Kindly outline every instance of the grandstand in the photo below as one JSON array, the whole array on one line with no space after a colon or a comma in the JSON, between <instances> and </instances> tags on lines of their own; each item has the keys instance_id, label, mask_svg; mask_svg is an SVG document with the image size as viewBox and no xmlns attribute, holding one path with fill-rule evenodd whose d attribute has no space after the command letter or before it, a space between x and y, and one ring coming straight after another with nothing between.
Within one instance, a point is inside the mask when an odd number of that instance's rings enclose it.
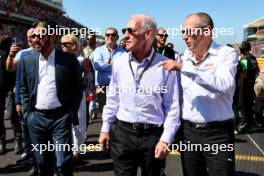
<instances>
[{"instance_id":1,"label":"grandstand","mask_svg":"<svg viewBox=\"0 0 264 176\"><path fill-rule=\"evenodd\" d=\"M72 28L83 28L84 26L71 19L67 16L63 15L66 13L64 12L62 0L0 0L0 18L1 24L5 32L15 36L25 44L26 42L26 38L25 34L30 24L39 19L44 19L42 18L51 19L54 21L60 26Z\"/></svg>"},{"instance_id":2,"label":"grandstand","mask_svg":"<svg viewBox=\"0 0 264 176\"><path fill-rule=\"evenodd\" d=\"M264 17L259 19L258 19L251 22L244 26L244 39L250 41L250 42L252 46L252 50L251 52L257 57L264 57Z\"/></svg>"}]
</instances>

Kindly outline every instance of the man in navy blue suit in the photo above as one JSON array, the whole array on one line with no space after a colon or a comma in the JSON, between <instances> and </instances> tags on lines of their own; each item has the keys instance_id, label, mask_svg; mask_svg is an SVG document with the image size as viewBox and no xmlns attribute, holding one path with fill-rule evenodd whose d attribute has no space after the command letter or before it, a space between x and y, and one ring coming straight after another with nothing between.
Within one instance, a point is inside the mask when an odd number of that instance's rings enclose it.
<instances>
[{"instance_id":1,"label":"man in navy blue suit","mask_svg":"<svg viewBox=\"0 0 264 176\"><path fill-rule=\"evenodd\" d=\"M20 90L21 96L21 100L23 107L22 111L29 112L27 122L28 125L39 175L48 176L53 176L55 170L56 174L62 176L73 176L73 171L71 166L72 150L71 152L72 140L71 127L72 123L77 124L78 120L77 113L82 96L81 77L80 67L77 59L74 55L55 50L56 34L51 35L47 33L49 28L55 29L56 24L44 20L37 22L34 26L35 29L33 35L35 45L35 49L21 59L20 70L21 68L21 85ZM54 150L55 146L55 152L47 151L40 151L46 147ZM56 160L56 168L49 167ZM54 161L54 153L56 158Z\"/></svg>"}]
</instances>

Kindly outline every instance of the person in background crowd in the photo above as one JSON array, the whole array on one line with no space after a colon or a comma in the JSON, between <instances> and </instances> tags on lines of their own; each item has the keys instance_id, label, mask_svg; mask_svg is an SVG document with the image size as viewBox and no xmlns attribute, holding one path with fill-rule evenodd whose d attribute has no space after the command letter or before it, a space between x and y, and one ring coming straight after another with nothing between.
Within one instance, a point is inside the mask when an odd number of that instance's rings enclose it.
<instances>
[{"instance_id":1,"label":"person in background crowd","mask_svg":"<svg viewBox=\"0 0 264 176\"><path fill-rule=\"evenodd\" d=\"M119 43L119 47L124 49L125 51L126 49L126 42L124 38L122 39L121 39Z\"/></svg>"},{"instance_id":2,"label":"person in background crowd","mask_svg":"<svg viewBox=\"0 0 264 176\"><path fill-rule=\"evenodd\" d=\"M94 68L94 51L96 48L96 34L93 32L89 32L87 38L87 46L83 49L84 57L89 59L91 62L93 66L93 70ZM87 108L89 113L87 119L88 119L88 123L92 123L92 119L93 119L97 118L96 103L96 95L95 95L91 98L93 99L89 102L87 102ZM96 75L96 73L93 74Z\"/></svg>"},{"instance_id":3,"label":"person in background crowd","mask_svg":"<svg viewBox=\"0 0 264 176\"><path fill-rule=\"evenodd\" d=\"M73 126L73 144L75 144L79 147L77 151L73 151L73 160L78 163L81 159L80 155L81 151L81 147L85 142L86 123L87 117L86 112L87 114L86 107L86 97L91 94L95 93L94 86L94 76L92 64L90 60L80 55L82 50L79 40L77 37L71 34L67 34L61 38L61 43L62 51L71 53L76 55L82 69L83 79L83 85L84 87L83 92L83 96L78 112L79 125L77 126ZM87 78L86 80L84 79Z\"/></svg>"},{"instance_id":4,"label":"person in background crowd","mask_svg":"<svg viewBox=\"0 0 264 176\"><path fill-rule=\"evenodd\" d=\"M15 71L11 72L7 72L6 67L5 68L7 58L13 53L11 52L10 54L10 48L12 44L12 41L15 45L14 39L16 38L7 35L3 35L1 36L2 40L0 46L1 51L2 55L1 59L1 63L4 64L3 72L4 78L3 76L4 82L4 92L2 92L2 96L5 96L5 101L0 105L5 107L2 108L1 106L0 110L0 154L5 154L6 152L6 144L5 140L6 132L5 134L4 115L8 116L6 117L11 120L11 124L14 131L15 139L15 148L14 150L15 154L19 154L23 152L22 139L22 130L18 115L16 111L15 100L15 92L14 94L15 86L16 73ZM4 113L4 112L6 108L6 113ZM17 48L21 48L21 45L20 47Z\"/></svg>"},{"instance_id":5,"label":"person in background crowd","mask_svg":"<svg viewBox=\"0 0 264 176\"><path fill-rule=\"evenodd\" d=\"M187 16L183 24L182 36L187 46L181 61L167 60L160 65L169 71L176 70L181 72L181 84L183 97L182 106L183 132L182 141L186 144L202 145L202 149L181 151L181 156L184 176L231 176L235 175L234 136L234 128L233 124L234 114L232 108L232 102L235 89L235 81L236 69L238 61L238 54L235 49L227 46L222 46L215 43L212 38L212 32L214 25L212 18L207 13L199 12ZM214 144L221 145L223 144L230 149L225 151L219 150L216 152L205 150L203 144L209 144L211 148Z\"/></svg>"},{"instance_id":6,"label":"person in background crowd","mask_svg":"<svg viewBox=\"0 0 264 176\"><path fill-rule=\"evenodd\" d=\"M157 52L170 59L176 60L175 59L175 53L173 49L169 48L166 46L166 42L168 35L166 30L162 27L158 28L157 30L155 43L154 41L154 48L155 48Z\"/></svg>"},{"instance_id":7,"label":"person in background crowd","mask_svg":"<svg viewBox=\"0 0 264 176\"><path fill-rule=\"evenodd\" d=\"M8 56L6 64L7 70L12 72L16 70L16 85L15 98L16 110L20 117L22 125L23 130L24 144L24 151L21 156L16 162L18 164L23 162L26 161L32 157L32 147L30 141L29 133L27 123L27 116L28 112L24 111L22 111L22 108L20 96L20 80L21 72L20 72L19 66L18 66L23 54L23 57L30 55L31 51L34 49L34 45L33 38L32 36L34 32L34 28L30 28L27 32L27 40L29 48L25 49L19 51L20 47L17 47L17 45L12 45L10 49L11 56L14 55L16 56L13 58L9 56ZM37 174L37 170L35 166L33 166L33 168L29 171L28 175L35 175ZM16 53L18 54L13 54Z\"/></svg>"},{"instance_id":8,"label":"person in background crowd","mask_svg":"<svg viewBox=\"0 0 264 176\"><path fill-rule=\"evenodd\" d=\"M243 84L242 84L240 89L242 89L241 94L241 108L243 113L242 114L242 118L238 125L237 132L238 133L243 132L241 131L246 130L248 131L252 130L254 125L253 121L255 114L253 109L255 105L255 101L254 84L259 71L257 64L256 57L254 56L250 53L251 47L250 43L247 41L243 41L239 47L240 53L240 62L243 69L243 75L241 75Z\"/></svg>"},{"instance_id":9,"label":"person in background crowd","mask_svg":"<svg viewBox=\"0 0 264 176\"><path fill-rule=\"evenodd\" d=\"M120 56L124 51L124 49L118 47L117 42L119 38L117 29L113 28L114 27L110 27L106 29L105 34L105 45L99 47L95 49L94 54L94 67L97 72L96 79L96 85L99 86L98 91L97 102L98 100L99 106L99 110L101 113L104 105L105 105L106 101L106 87L109 86L110 81L111 77L112 65L116 57Z\"/></svg>"}]
</instances>

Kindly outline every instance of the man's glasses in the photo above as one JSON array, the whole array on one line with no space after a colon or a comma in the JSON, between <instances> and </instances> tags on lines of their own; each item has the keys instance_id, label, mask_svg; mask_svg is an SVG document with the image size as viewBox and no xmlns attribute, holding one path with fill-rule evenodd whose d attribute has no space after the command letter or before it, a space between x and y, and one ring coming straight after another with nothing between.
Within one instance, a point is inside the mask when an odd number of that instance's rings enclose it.
<instances>
[{"instance_id":1,"label":"man's glasses","mask_svg":"<svg viewBox=\"0 0 264 176\"><path fill-rule=\"evenodd\" d=\"M168 34L164 33L166 34L155 34L158 36L162 38L163 37L167 38L168 36Z\"/></svg>"},{"instance_id":2,"label":"man's glasses","mask_svg":"<svg viewBox=\"0 0 264 176\"><path fill-rule=\"evenodd\" d=\"M136 30L136 29L131 28L127 27L129 28L124 28L122 29L122 33L125 34L126 32L126 30L129 34L133 34Z\"/></svg>"},{"instance_id":3,"label":"man's glasses","mask_svg":"<svg viewBox=\"0 0 264 176\"><path fill-rule=\"evenodd\" d=\"M69 42L63 42L62 41L61 46L65 47L66 46L73 46L73 43Z\"/></svg>"},{"instance_id":4,"label":"man's glasses","mask_svg":"<svg viewBox=\"0 0 264 176\"><path fill-rule=\"evenodd\" d=\"M116 37L116 34L114 33L106 33L105 36L108 37L113 36L111 37Z\"/></svg>"},{"instance_id":5,"label":"man's glasses","mask_svg":"<svg viewBox=\"0 0 264 176\"><path fill-rule=\"evenodd\" d=\"M39 38L40 39L44 37L44 35L38 34L31 34L33 35L29 38L36 39L34 38Z\"/></svg>"}]
</instances>

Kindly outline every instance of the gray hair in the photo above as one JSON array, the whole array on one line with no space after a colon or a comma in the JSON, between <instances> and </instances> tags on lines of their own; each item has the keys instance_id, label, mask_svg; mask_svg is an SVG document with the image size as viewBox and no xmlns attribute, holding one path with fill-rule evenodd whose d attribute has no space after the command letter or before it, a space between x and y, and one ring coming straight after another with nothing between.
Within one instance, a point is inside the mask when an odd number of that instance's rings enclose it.
<instances>
[{"instance_id":1,"label":"gray hair","mask_svg":"<svg viewBox=\"0 0 264 176\"><path fill-rule=\"evenodd\" d=\"M133 15L131 19L138 18L140 18L142 20L141 27L145 29L151 29L153 32L153 37L152 35L153 40L155 39L155 35L157 30L157 25L154 19L153 18L143 14L139 14L137 15Z\"/></svg>"},{"instance_id":2,"label":"gray hair","mask_svg":"<svg viewBox=\"0 0 264 176\"><path fill-rule=\"evenodd\" d=\"M214 23L212 19L209 14L208 14L204 12L196 12L198 13L194 13L187 16L186 19L187 19L192 16L198 16L201 20L201 24L199 25L204 26L210 26L212 30L214 27Z\"/></svg>"}]
</instances>

